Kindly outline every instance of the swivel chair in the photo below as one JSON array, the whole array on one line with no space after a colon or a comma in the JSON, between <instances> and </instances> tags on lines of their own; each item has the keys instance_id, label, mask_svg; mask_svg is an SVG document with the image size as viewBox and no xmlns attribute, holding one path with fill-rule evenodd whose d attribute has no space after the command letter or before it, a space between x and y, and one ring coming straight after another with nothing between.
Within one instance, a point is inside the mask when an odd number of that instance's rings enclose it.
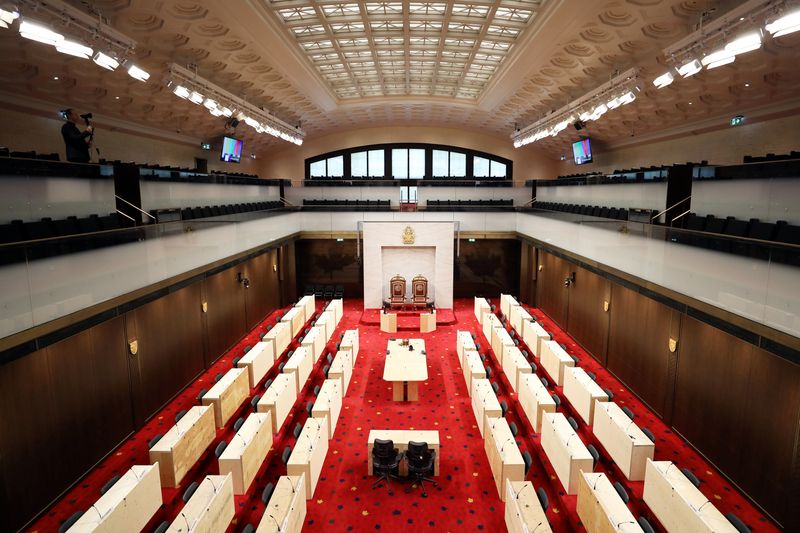
<instances>
[{"instance_id":1,"label":"swivel chair","mask_svg":"<svg viewBox=\"0 0 800 533\"><path fill-rule=\"evenodd\" d=\"M418 442L410 441L406 453L406 458L408 462L408 467L409 477L413 482L418 482L422 490L422 497L427 497L427 492L425 488L424 482L427 481L433 484L433 486L439 486L435 480L424 476L429 473L433 474L436 450L429 449L427 442ZM406 493L410 492L412 486L406 487Z\"/></svg>"},{"instance_id":2,"label":"swivel chair","mask_svg":"<svg viewBox=\"0 0 800 533\"><path fill-rule=\"evenodd\" d=\"M401 479L392 473L398 468L404 454L396 449L392 440L375 439L372 452L373 464L373 472L379 476L379 479L371 485L373 489L381 486L381 484L385 479L387 486L389 495L393 494L390 482L390 477L399 481Z\"/></svg>"}]
</instances>

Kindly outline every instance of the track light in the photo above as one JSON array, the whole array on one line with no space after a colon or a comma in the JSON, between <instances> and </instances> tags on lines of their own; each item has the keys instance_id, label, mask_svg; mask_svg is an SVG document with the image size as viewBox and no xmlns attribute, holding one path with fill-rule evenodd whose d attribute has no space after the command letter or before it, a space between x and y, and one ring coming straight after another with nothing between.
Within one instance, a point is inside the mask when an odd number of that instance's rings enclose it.
<instances>
[{"instance_id":1,"label":"track light","mask_svg":"<svg viewBox=\"0 0 800 533\"><path fill-rule=\"evenodd\" d=\"M19 13L16 11L9 11L4 9L0 9L0 28L7 28L19 17Z\"/></svg>"},{"instance_id":2,"label":"track light","mask_svg":"<svg viewBox=\"0 0 800 533\"><path fill-rule=\"evenodd\" d=\"M97 52L93 58L94 63L101 67L111 71L113 71L119 66L119 62L113 57L102 52Z\"/></svg>"},{"instance_id":3,"label":"track light","mask_svg":"<svg viewBox=\"0 0 800 533\"><path fill-rule=\"evenodd\" d=\"M206 98L203 104L207 109L212 110L217 108L217 102L214 100L210 98Z\"/></svg>"},{"instance_id":4,"label":"track light","mask_svg":"<svg viewBox=\"0 0 800 533\"><path fill-rule=\"evenodd\" d=\"M189 98L191 94L189 90L185 87L181 85L177 85L173 91L174 94L179 97L183 99L187 99Z\"/></svg>"},{"instance_id":5,"label":"track light","mask_svg":"<svg viewBox=\"0 0 800 533\"><path fill-rule=\"evenodd\" d=\"M193 91L189 97L189 100L198 105L202 103L204 99L204 96L198 92L197 91Z\"/></svg>"},{"instance_id":6,"label":"track light","mask_svg":"<svg viewBox=\"0 0 800 533\"><path fill-rule=\"evenodd\" d=\"M93 49L78 42L65 39L55 44L56 50L62 53L76 57L87 59L92 56L94 52Z\"/></svg>"},{"instance_id":7,"label":"track light","mask_svg":"<svg viewBox=\"0 0 800 533\"><path fill-rule=\"evenodd\" d=\"M773 22L766 25L765 28L772 36L774 38L780 37L800 30L800 8L779 18Z\"/></svg>"},{"instance_id":8,"label":"track light","mask_svg":"<svg viewBox=\"0 0 800 533\"><path fill-rule=\"evenodd\" d=\"M148 80L150 76L150 74L134 64L129 61L127 65L126 65L128 73L131 77L137 80L144 82Z\"/></svg>"},{"instance_id":9,"label":"track light","mask_svg":"<svg viewBox=\"0 0 800 533\"><path fill-rule=\"evenodd\" d=\"M753 32L742 36L727 44L724 49L728 52L734 55L737 55L745 53L761 48L762 43L760 33L758 32Z\"/></svg>"},{"instance_id":10,"label":"track light","mask_svg":"<svg viewBox=\"0 0 800 533\"><path fill-rule=\"evenodd\" d=\"M244 121L249 126L253 128L257 128L260 125L258 121L251 117L246 117Z\"/></svg>"},{"instance_id":11,"label":"track light","mask_svg":"<svg viewBox=\"0 0 800 533\"><path fill-rule=\"evenodd\" d=\"M221 114L226 117L231 117L233 113L233 111L227 107L221 107L220 110Z\"/></svg>"},{"instance_id":12,"label":"track light","mask_svg":"<svg viewBox=\"0 0 800 533\"><path fill-rule=\"evenodd\" d=\"M703 69L701 63L697 59L693 59L684 64L677 69L677 71L683 78L687 78L694 75Z\"/></svg>"},{"instance_id":13,"label":"track light","mask_svg":"<svg viewBox=\"0 0 800 533\"><path fill-rule=\"evenodd\" d=\"M64 36L50 29L47 25L25 18L20 22L19 31L20 35L25 38L46 44L54 46L64 40Z\"/></svg>"},{"instance_id":14,"label":"track light","mask_svg":"<svg viewBox=\"0 0 800 533\"><path fill-rule=\"evenodd\" d=\"M669 85L674 81L674 77L671 72L667 72L656 78L652 83L659 89L663 88Z\"/></svg>"},{"instance_id":15,"label":"track light","mask_svg":"<svg viewBox=\"0 0 800 533\"><path fill-rule=\"evenodd\" d=\"M730 53L729 51L723 48L705 56L701 62L708 70L713 69L717 67L732 63L735 59L735 54Z\"/></svg>"},{"instance_id":16,"label":"track light","mask_svg":"<svg viewBox=\"0 0 800 533\"><path fill-rule=\"evenodd\" d=\"M624 94L620 96L618 100L621 105L626 105L632 102L636 99L636 95L633 91L629 91Z\"/></svg>"},{"instance_id":17,"label":"track light","mask_svg":"<svg viewBox=\"0 0 800 533\"><path fill-rule=\"evenodd\" d=\"M616 96L606 103L608 109L614 109L620 106L621 104L618 98Z\"/></svg>"}]
</instances>

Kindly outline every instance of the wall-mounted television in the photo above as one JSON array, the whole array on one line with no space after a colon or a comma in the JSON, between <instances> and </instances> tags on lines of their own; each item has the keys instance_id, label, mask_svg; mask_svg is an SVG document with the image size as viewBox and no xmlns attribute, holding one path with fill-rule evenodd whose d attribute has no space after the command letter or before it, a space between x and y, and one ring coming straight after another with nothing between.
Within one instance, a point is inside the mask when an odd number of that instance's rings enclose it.
<instances>
[{"instance_id":1,"label":"wall-mounted television","mask_svg":"<svg viewBox=\"0 0 800 533\"><path fill-rule=\"evenodd\" d=\"M229 137L223 137L221 155L221 161L228 162L239 163L241 158L243 147L243 142L244 141Z\"/></svg>"},{"instance_id":2,"label":"wall-mounted television","mask_svg":"<svg viewBox=\"0 0 800 533\"><path fill-rule=\"evenodd\" d=\"M575 165L580 165L593 162L590 141L589 137L576 142L572 146Z\"/></svg>"}]
</instances>

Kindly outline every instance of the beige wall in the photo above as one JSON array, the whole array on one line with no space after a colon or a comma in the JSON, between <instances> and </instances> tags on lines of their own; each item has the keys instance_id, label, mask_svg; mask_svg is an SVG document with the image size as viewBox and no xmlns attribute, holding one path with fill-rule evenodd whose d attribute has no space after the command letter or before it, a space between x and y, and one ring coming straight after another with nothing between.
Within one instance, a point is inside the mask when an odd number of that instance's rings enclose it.
<instances>
[{"instance_id":1,"label":"beige wall","mask_svg":"<svg viewBox=\"0 0 800 533\"><path fill-rule=\"evenodd\" d=\"M662 141L615 149L603 149L603 145L593 146L594 163L578 166L574 164L571 153L567 154L567 160L556 165L556 175L566 175L588 172L608 173L618 169L636 168L646 166L700 161L705 160L712 164L721 165L741 164L744 155L763 155L767 153L781 154L800 149L800 115L787 117L746 124L736 127L725 126L719 130L699 133L690 131L682 133L679 137Z\"/></svg>"},{"instance_id":2,"label":"beige wall","mask_svg":"<svg viewBox=\"0 0 800 533\"><path fill-rule=\"evenodd\" d=\"M94 146L100 149L100 157L111 160L133 161L139 163L151 163L169 166L195 168L195 157L207 158L209 170L214 170L255 174L257 160L243 158L240 164L219 162L219 148L216 147L210 151L203 151L199 146L149 137L120 130L111 131L101 123L97 125ZM15 109L0 107L0 122L4 127L0 129L0 146L7 146L13 151L35 151L41 153L59 153L62 160L65 160L64 143L60 133L62 121ZM97 153L93 149L92 156L95 162L98 158Z\"/></svg>"},{"instance_id":3,"label":"beige wall","mask_svg":"<svg viewBox=\"0 0 800 533\"><path fill-rule=\"evenodd\" d=\"M286 178L298 180L304 178L304 162L306 158L336 150L366 145L399 142L413 142L449 145L478 150L504 157L512 160L515 181L551 177L555 175L556 161L542 154L533 147L515 150L510 139L506 137L498 137L473 131L430 126L402 127L385 127L363 128L339 132L321 137L310 136L302 146L289 146L269 152L260 162L260 176L267 178Z\"/></svg>"}]
</instances>

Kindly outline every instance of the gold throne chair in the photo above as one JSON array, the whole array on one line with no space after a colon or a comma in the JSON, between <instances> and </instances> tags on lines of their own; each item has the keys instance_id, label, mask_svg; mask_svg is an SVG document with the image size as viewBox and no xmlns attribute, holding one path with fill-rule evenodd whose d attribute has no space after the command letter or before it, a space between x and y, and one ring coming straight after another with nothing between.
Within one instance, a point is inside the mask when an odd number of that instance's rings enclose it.
<instances>
[{"instance_id":1,"label":"gold throne chair","mask_svg":"<svg viewBox=\"0 0 800 533\"><path fill-rule=\"evenodd\" d=\"M420 275L416 275L412 281L412 304L414 308L427 307L428 303L428 282L426 278Z\"/></svg>"},{"instance_id":2,"label":"gold throne chair","mask_svg":"<svg viewBox=\"0 0 800 533\"><path fill-rule=\"evenodd\" d=\"M389 303L391 308L401 307L405 304L406 284L406 279L398 274L390 279L390 296Z\"/></svg>"}]
</instances>

